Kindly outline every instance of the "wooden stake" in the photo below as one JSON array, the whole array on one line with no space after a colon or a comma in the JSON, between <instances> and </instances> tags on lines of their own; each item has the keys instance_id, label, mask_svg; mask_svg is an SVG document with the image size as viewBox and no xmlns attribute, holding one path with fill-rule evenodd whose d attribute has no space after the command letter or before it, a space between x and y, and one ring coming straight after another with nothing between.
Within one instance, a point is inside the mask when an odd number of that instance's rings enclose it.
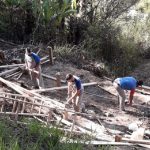
<instances>
[{"instance_id":1,"label":"wooden stake","mask_svg":"<svg viewBox=\"0 0 150 150\"><path fill-rule=\"evenodd\" d=\"M56 86L58 87L62 86L61 85L60 72L57 72L56 75Z\"/></svg>"},{"instance_id":2,"label":"wooden stake","mask_svg":"<svg viewBox=\"0 0 150 150\"><path fill-rule=\"evenodd\" d=\"M33 111L34 106L35 102L35 99L34 99L32 104L30 113L34 112Z\"/></svg>"},{"instance_id":3,"label":"wooden stake","mask_svg":"<svg viewBox=\"0 0 150 150\"><path fill-rule=\"evenodd\" d=\"M47 49L49 51L49 55L50 65L53 65L54 63L53 56L53 52L52 47L48 46Z\"/></svg>"},{"instance_id":4,"label":"wooden stake","mask_svg":"<svg viewBox=\"0 0 150 150\"><path fill-rule=\"evenodd\" d=\"M17 101L14 101L13 104L12 112L15 112L17 103ZM13 99L16 99L16 95L15 98Z\"/></svg>"},{"instance_id":5,"label":"wooden stake","mask_svg":"<svg viewBox=\"0 0 150 150\"><path fill-rule=\"evenodd\" d=\"M4 101L2 103L1 112L5 111L4 110L4 105L5 107L6 100L4 98Z\"/></svg>"},{"instance_id":6,"label":"wooden stake","mask_svg":"<svg viewBox=\"0 0 150 150\"><path fill-rule=\"evenodd\" d=\"M15 119L17 122L18 118L18 114L20 109L20 103L19 101L17 107L16 112Z\"/></svg>"}]
</instances>

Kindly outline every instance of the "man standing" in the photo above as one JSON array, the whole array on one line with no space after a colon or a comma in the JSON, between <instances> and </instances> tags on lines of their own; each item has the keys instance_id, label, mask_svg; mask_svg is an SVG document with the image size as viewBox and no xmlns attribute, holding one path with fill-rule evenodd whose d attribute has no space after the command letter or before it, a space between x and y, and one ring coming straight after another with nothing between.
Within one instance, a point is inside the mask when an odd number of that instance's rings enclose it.
<instances>
[{"instance_id":1,"label":"man standing","mask_svg":"<svg viewBox=\"0 0 150 150\"><path fill-rule=\"evenodd\" d=\"M79 77L76 76L71 74L67 74L66 76L66 80L68 83L68 98L66 106L68 104L73 104L74 110L78 112L79 112L81 108L82 113L83 112L85 111L85 107L83 103L82 102L83 95L84 89L84 88Z\"/></svg>"},{"instance_id":2,"label":"man standing","mask_svg":"<svg viewBox=\"0 0 150 150\"><path fill-rule=\"evenodd\" d=\"M44 88L43 78L42 77L41 73L40 58L37 54L33 53L30 48L26 48L25 59L25 64L26 68L29 72L31 79L32 80L34 85L36 89L43 88Z\"/></svg>"},{"instance_id":3,"label":"man standing","mask_svg":"<svg viewBox=\"0 0 150 150\"><path fill-rule=\"evenodd\" d=\"M131 107L133 98L135 92L135 88L139 86L142 86L143 85L143 81L137 81L135 78L131 77L121 77L123 78L118 78L114 80L113 85L117 91L119 96L119 105L120 111L125 111L125 102L126 96L124 90L130 90L129 100L128 101L128 105L130 105Z\"/></svg>"}]
</instances>

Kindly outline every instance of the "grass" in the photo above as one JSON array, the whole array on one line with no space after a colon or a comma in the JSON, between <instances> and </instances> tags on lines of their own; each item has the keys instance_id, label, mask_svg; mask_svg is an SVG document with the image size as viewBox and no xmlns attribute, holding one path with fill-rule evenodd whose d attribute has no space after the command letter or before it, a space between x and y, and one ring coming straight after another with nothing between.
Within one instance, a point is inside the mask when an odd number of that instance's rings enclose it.
<instances>
[{"instance_id":1,"label":"grass","mask_svg":"<svg viewBox=\"0 0 150 150\"><path fill-rule=\"evenodd\" d=\"M15 122L8 120L10 119L4 118L0 118L0 150L85 150L83 149L89 150L93 150L93 148L89 146L86 146L77 142L78 143L74 143L70 144L66 142L69 140L69 136L66 135L61 131L56 128L51 128L45 127L41 124L35 120L30 120L30 123L26 125L22 124L18 124ZM96 150L110 150L110 146L109 149L106 145L106 147L102 146L104 147L96 147ZM66 141L63 143L60 142L63 137L67 137ZM79 142L81 138L85 140L86 140L86 136L84 137L77 138Z\"/></svg>"}]
</instances>

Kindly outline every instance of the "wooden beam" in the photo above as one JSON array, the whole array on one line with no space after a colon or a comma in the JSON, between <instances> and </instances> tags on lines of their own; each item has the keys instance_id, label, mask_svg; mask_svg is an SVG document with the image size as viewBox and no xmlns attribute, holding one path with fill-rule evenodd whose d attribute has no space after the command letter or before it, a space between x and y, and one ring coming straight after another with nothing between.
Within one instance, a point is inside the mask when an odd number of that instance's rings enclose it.
<instances>
[{"instance_id":1,"label":"wooden beam","mask_svg":"<svg viewBox=\"0 0 150 150\"><path fill-rule=\"evenodd\" d=\"M69 87L67 86L63 86L59 87L56 87L44 89L32 90L30 90L38 93L44 92L47 92L55 90L61 90L66 89ZM97 82L93 82L91 83L83 83L84 88L86 86L98 85L97 84Z\"/></svg>"}]
</instances>

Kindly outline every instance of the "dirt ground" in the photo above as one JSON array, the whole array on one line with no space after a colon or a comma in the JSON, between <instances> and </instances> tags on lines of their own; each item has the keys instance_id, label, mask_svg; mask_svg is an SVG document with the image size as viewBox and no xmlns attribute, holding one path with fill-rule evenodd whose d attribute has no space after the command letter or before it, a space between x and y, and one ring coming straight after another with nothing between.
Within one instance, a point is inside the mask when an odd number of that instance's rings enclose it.
<instances>
[{"instance_id":1,"label":"dirt ground","mask_svg":"<svg viewBox=\"0 0 150 150\"><path fill-rule=\"evenodd\" d=\"M146 129L150 128L150 116L149 111L150 107L146 105L147 104L142 105L142 100L134 101L133 107L126 107L126 112L121 114L118 110L118 101L117 97L109 93L97 86L90 86L85 88L85 91L83 99L86 105L86 113L93 113L104 119L101 119L101 123L109 130L113 133L115 134L119 134L124 135L129 133L128 125L135 122L141 127L148 128ZM104 79L100 78L96 76L90 72L82 69L77 69L75 65L69 64L64 64L61 62L57 62L57 60L56 60L54 66L50 66L47 62L47 64L42 65L42 71L43 73L48 75L55 76L57 72L60 72L61 78L61 79L65 80L65 77L67 73L71 73L76 75L80 77L83 83L94 82L98 82L99 85L102 86L108 82L108 86L112 87L111 83ZM148 71L149 69L150 63L141 66L141 68L137 68L133 74L138 77L144 78L147 84L145 84L150 86L150 80L149 73L145 72L144 76L140 75L142 74L140 73L145 71L141 69L147 68ZM44 95L48 95L51 98L59 100L57 101L66 102L67 92L66 90L58 92L54 91L48 93L44 93ZM21 55L19 57L17 52L14 47L14 52L11 51L12 55L11 57L9 54L9 50L5 52L8 59L14 58L18 58L23 57L23 51L21 51ZM123 147L113 147L113 149L120 150L134 150L138 149L141 150L145 148L139 147L129 147L125 146ZM55 81L48 79L44 78L44 83L46 88L56 86L56 85ZM29 78L29 76L25 75L19 80L22 80L30 86L32 86L32 84ZM139 104L137 105L139 106L135 105L134 104ZM67 84L63 84L61 85L65 85ZM95 149L97 149L96 146ZM4 50L4 45L3 48Z\"/></svg>"},{"instance_id":2,"label":"dirt ground","mask_svg":"<svg viewBox=\"0 0 150 150\"><path fill-rule=\"evenodd\" d=\"M118 107L118 101L117 97L109 93L97 86L88 86L90 87L85 87L85 91L84 95L83 100L86 105L86 112L95 114L102 118L101 121L102 124L115 135L116 134L124 135L128 134L129 135L130 130L129 132L128 126L133 123L137 123L140 127L149 128L150 126L150 121L149 114L147 114L149 107L146 105L142 105L143 101L137 100L139 101L134 100L134 103L132 107L126 107L126 112L124 113L120 113ZM98 84L102 86L105 84L109 84L106 86L108 86L112 87L111 82L108 81L104 79L94 76L91 72L77 68L71 64L64 64L60 62L55 62L54 66L50 66L47 64L43 65L42 68L42 72L48 75L55 76L57 72L60 72L61 78L61 79L65 80L65 75L68 73L72 73L80 77L83 83L92 82L98 82ZM47 93L44 93L44 95L49 95L50 98L55 99L56 99L61 102L66 102L67 93L66 89L65 91L59 92L55 91ZM45 87L52 87L56 86L56 82L49 79L46 79L44 78ZM146 148L124 147L114 147L114 149L119 150L124 150L129 149L127 150L137 149L141 150ZM24 80L28 79L24 76ZM134 105L134 104L138 104L139 105ZM67 84L63 84L61 85L65 85ZM93 121L97 122L96 120Z\"/></svg>"}]
</instances>

